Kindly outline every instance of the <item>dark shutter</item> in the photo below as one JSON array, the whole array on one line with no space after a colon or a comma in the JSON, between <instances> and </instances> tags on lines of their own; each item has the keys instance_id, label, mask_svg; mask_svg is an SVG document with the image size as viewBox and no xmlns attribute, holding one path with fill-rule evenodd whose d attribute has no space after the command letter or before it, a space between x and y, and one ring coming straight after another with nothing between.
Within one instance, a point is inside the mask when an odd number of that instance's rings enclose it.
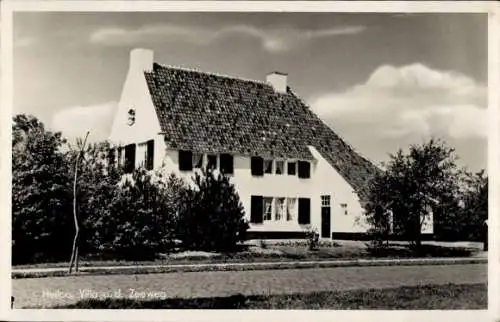
<instances>
[{"instance_id":1,"label":"dark shutter","mask_svg":"<svg viewBox=\"0 0 500 322\"><path fill-rule=\"evenodd\" d=\"M179 170L184 171L191 171L192 169L192 152L190 151L184 151L180 150L179 153Z\"/></svg>"},{"instance_id":2,"label":"dark shutter","mask_svg":"<svg viewBox=\"0 0 500 322\"><path fill-rule=\"evenodd\" d=\"M253 196L252 194L251 199L251 215L250 222L253 223L262 223L263 221L263 197L261 196Z\"/></svg>"},{"instance_id":3,"label":"dark shutter","mask_svg":"<svg viewBox=\"0 0 500 322\"><path fill-rule=\"evenodd\" d=\"M220 159L220 167L222 172L226 174L233 174L234 170L234 160L232 155L228 154L221 154Z\"/></svg>"},{"instance_id":4,"label":"dark shutter","mask_svg":"<svg viewBox=\"0 0 500 322\"><path fill-rule=\"evenodd\" d=\"M263 176L263 165L264 161L263 158L254 156L252 157L251 158L251 174L254 176Z\"/></svg>"},{"instance_id":5,"label":"dark shutter","mask_svg":"<svg viewBox=\"0 0 500 322\"><path fill-rule=\"evenodd\" d=\"M310 178L310 163L307 161L298 161L298 177L301 178Z\"/></svg>"},{"instance_id":6,"label":"dark shutter","mask_svg":"<svg viewBox=\"0 0 500 322\"><path fill-rule=\"evenodd\" d=\"M308 198L299 198L298 211L298 218L299 224L310 224L310 199Z\"/></svg>"},{"instance_id":7,"label":"dark shutter","mask_svg":"<svg viewBox=\"0 0 500 322\"><path fill-rule=\"evenodd\" d=\"M217 155L207 155L207 165L208 169L216 169L217 167Z\"/></svg>"},{"instance_id":8,"label":"dark shutter","mask_svg":"<svg viewBox=\"0 0 500 322\"><path fill-rule=\"evenodd\" d=\"M125 169L124 169L126 173L132 173L135 168L136 145L134 144L130 144L125 147Z\"/></svg>"},{"instance_id":9,"label":"dark shutter","mask_svg":"<svg viewBox=\"0 0 500 322\"><path fill-rule=\"evenodd\" d=\"M288 162L287 171L288 175L296 175L296 162Z\"/></svg>"},{"instance_id":10,"label":"dark shutter","mask_svg":"<svg viewBox=\"0 0 500 322\"><path fill-rule=\"evenodd\" d=\"M148 170L152 170L154 167L154 140L151 140L147 142L146 164L146 169Z\"/></svg>"}]
</instances>

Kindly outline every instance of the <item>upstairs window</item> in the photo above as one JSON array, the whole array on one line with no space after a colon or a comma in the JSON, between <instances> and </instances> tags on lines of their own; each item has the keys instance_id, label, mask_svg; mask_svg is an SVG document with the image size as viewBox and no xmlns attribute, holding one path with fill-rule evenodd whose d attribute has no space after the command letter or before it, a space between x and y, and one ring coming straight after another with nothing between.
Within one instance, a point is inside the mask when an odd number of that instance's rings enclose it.
<instances>
[{"instance_id":1,"label":"upstairs window","mask_svg":"<svg viewBox=\"0 0 500 322\"><path fill-rule=\"evenodd\" d=\"M290 162L288 162L287 165L287 171L288 175L296 175L296 164L298 164L294 161Z\"/></svg>"},{"instance_id":2,"label":"upstairs window","mask_svg":"<svg viewBox=\"0 0 500 322\"><path fill-rule=\"evenodd\" d=\"M251 157L251 172L252 176L262 176L264 172L263 164L264 162L262 158L260 157L255 156Z\"/></svg>"},{"instance_id":3,"label":"upstairs window","mask_svg":"<svg viewBox=\"0 0 500 322\"><path fill-rule=\"evenodd\" d=\"M216 155L211 154L207 155L207 168L210 169L217 169L217 155Z\"/></svg>"},{"instance_id":4,"label":"upstairs window","mask_svg":"<svg viewBox=\"0 0 500 322\"><path fill-rule=\"evenodd\" d=\"M192 152L190 151L185 151L181 150L178 152L179 162L179 170L182 171L191 171L192 169Z\"/></svg>"},{"instance_id":5,"label":"upstairs window","mask_svg":"<svg viewBox=\"0 0 500 322\"><path fill-rule=\"evenodd\" d=\"M199 169L201 169L203 165L203 154L199 153L193 153L192 156L192 168Z\"/></svg>"},{"instance_id":6,"label":"upstairs window","mask_svg":"<svg viewBox=\"0 0 500 322\"><path fill-rule=\"evenodd\" d=\"M124 170L126 173L130 173L134 171L135 167L136 146L135 144L134 144L130 144L126 146L125 147L125 161Z\"/></svg>"},{"instance_id":7,"label":"upstairs window","mask_svg":"<svg viewBox=\"0 0 500 322\"><path fill-rule=\"evenodd\" d=\"M220 159L220 171L226 174L233 174L234 170L234 159L232 155L228 154L221 154Z\"/></svg>"},{"instance_id":8,"label":"upstairs window","mask_svg":"<svg viewBox=\"0 0 500 322\"><path fill-rule=\"evenodd\" d=\"M264 173L267 174L272 174L273 172L273 161L271 160L264 160Z\"/></svg>"},{"instance_id":9,"label":"upstairs window","mask_svg":"<svg viewBox=\"0 0 500 322\"><path fill-rule=\"evenodd\" d=\"M284 161L280 160L278 160L276 161L276 165L275 174L276 174L280 175L284 173Z\"/></svg>"},{"instance_id":10,"label":"upstairs window","mask_svg":"<svg viewBox=\"0 0 500 322\"><path fill-rule=\"evenodd\" d=\"M306 161L298 161L298 177L301 178L310 178L310 162Z\"/></svg>"}]
</instances>

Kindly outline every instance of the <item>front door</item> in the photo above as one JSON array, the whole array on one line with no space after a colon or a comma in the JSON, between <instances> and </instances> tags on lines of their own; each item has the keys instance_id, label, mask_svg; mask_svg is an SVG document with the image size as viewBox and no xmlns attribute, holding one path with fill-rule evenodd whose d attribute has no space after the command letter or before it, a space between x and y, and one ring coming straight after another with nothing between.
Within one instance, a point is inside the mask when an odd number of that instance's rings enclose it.
<instances>
[{"instance_id":1,"label":"front door","mask_svg":"<svg viewBox=\"0 0 500 322\"><path fill-rule=\"evenodd\" d=\"M331 213L330 196L321 196L321 237L324 238L331 238Z\"/></svg>"}]
</instances>

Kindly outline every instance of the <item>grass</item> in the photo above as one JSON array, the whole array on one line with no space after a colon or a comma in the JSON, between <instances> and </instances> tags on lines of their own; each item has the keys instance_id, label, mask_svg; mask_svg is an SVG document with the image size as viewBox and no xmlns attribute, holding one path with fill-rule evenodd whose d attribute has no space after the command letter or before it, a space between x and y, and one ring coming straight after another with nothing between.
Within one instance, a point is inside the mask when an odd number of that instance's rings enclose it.
<instances>
[{"instance_id":1,"label":"grass","mask_svg":"<svg viewBox=\"0 0 500 322\"><path fill-rule=\"evenodd\" d=\"M404 246L393 246L383 250L383 252L371 252L367 248L351 247L327 246L320 247L316 250L312 251L305 246L301 247L294 245L284 244L268 245L266 248L273 249L280 253L261 253L249 251L245 251L225 254L221 253L214 253L210 257L198 256L191 256L183 258L173 258L169 257L160 259L134 261L128 260L102 260L98 258L81 259L79 266L84 267L111 266L136 266L159 265L201 264L220 263L243 263L279 261L315 260L349 259L394 258L418 258L441 257L467 257L471 256L474 250L463 247L450 247L430 245L422 245L420 252L416 253ZM68 262L60 262L58 263L43 263L16 265L12 267L19 269L30 268L51 268L68 267Z\"/></svg>"},{"instance_id":2,"label":"grass","mask_svg":"<svg viewBox=\"0 0 500 322\"><path fill-rule=\"evenodd\" d=\"M402 287L390 289L375 289L348 291L332 291L303 294L256 296L245 296L240 294L227 297L199 298L186 299L182 298L177 298L161 300L105 299L90 299L82 300L74 304L53 307L55 308L80 309L226 309L358 309L431 309L437 310L450 309L487 309L487 286L483 284L473 284L465 285L447 284L445 285L427 285L415 287Z\"/></svg>"}]
</instances>

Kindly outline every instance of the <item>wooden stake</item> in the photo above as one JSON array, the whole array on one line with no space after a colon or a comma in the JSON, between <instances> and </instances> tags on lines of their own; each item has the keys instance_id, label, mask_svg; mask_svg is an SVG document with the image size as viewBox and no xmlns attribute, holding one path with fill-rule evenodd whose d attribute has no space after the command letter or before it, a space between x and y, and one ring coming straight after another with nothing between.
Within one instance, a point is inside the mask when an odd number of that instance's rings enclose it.
<instances>
[{"instance_id":1,"label":"wooden stake","mask_svg":"<svg viewBox=\"0 0 500 322\"><path fill-rule=\"evenodd\" d=\"M90 131L87 131L84 141L78 154L75 161L75 168L73 186L73 213L75 228L75 235L73 243L72 252L69 267L69 274L73 273L72 272L73 265L75 262L75 271L78 272L78 262L79 228L77 213L76 194L77 179L78 167L78 163L81 156L83 155L86 143Z\"/></svg>"}]
</instances>

